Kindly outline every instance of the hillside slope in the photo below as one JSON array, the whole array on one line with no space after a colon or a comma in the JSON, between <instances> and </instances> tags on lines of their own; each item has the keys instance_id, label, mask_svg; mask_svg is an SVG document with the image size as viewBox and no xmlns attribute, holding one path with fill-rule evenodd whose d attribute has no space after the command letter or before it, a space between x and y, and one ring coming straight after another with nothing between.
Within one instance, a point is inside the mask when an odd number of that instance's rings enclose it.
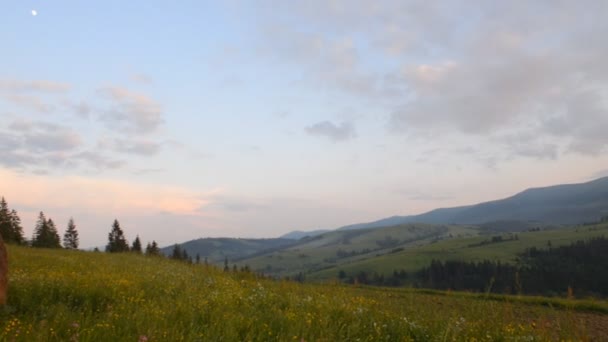
<instances>
[{"instance_id":1,"label":"hillside slope","mask_svg":"<svg viewBox=\"0 0 608 342\"><path fill-rule=\"evenodd\" d=\"M193 257L198 254L202 260L207 258L209 262L216 263L222 262L227 258L230 260L235 260L262 252L276 249L286 247L295 243L295 241L291 239L278 238L262 239L221 238L203 238L189 241L179 244L182 249L185 249L188 254ZM168 246L161 249L161 252L166 255L170 255L174 246Z\"/></svg>"},{"instance_id":2,"label":"hillside slope","mask_svg":"<svg viewBox=\"0 0 608 342\"><path fill-rule=\"evenodd\" d=\"M608 312L608 304L604 301L581 301L501 296L496 298L463 293L323 285L270 281L248 273L223 272L213 267L187 264L155 257L146 257L131 253L117 254L42 249L8 246L11 258L8 305L0 310L0 341L321 341L411 341L532 340L537 341L560 340L607 340L608 316L577 311L591 308L598 312Z\"/></svg>"},{"instance_id":3,"label":"hillside slope","mask_svg":"<svg viewBox=\"0 0 608 342\"><path fill-rule=\"evenodd\" d=\"M597 221L603 216L608 215L608 176L585 183L560 185L529 189L508 198L466 206L450 208L442 208L418 215L406 216L396 216L372 222L352 225L338 228L342 230L370 228L416 222L434 224L481 224L496 221L532 221L541 224L567 225L580 223Z\"/></svg>"}]
</instances>

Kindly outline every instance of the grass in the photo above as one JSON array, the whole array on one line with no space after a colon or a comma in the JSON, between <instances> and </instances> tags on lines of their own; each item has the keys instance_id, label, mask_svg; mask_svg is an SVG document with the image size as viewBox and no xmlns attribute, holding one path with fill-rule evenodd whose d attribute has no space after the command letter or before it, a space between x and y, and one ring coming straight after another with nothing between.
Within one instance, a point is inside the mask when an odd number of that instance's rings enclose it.
<instances>
[{"instance_id":1,"label":"grass","mask_svg":"<svg viewBox=\"0 0 608 342\"><path fill-rule=\"evenodd\" d=\"M9 246L10 264L8 305L0 310L0 341L466 341L541 341L557 339L570 340L597 340L607 337L601 327L608 327L608 315L583 312L590 303L571 301L559 309L531 301L527 303L513 297L487 298L461 293L342 286L338 284L301 284L260 279L251 274L223 272L214 268L128 254L121 255L100 253L37 249ZM606 302L596 302L594 308L606 308Z\"/></svg>"},{"instance_id":2,"label":"grass","mask_svg":"<svg viewBox=\"0 0 608 342\"><path fill-rule=\"evenodd\" d=\"M369 272L373 271L387 275L394 271L403 269L408 272L414 272L423 267L428 266L433 259L442 260L462 260L469 261L498 260L502 262L513 262L519 253L530 247L547 248L547 242L551 241L551 246L567 245L578 240L585 240L590 238L604 235L608 236L608 224L595 225L529 232L523 232L517 233L519 239L504 242L487 244L479 246L470 247L484 240L489 240L495 234L485 235L469 238L460 238L448 239L433 243L406 249L399 253L387 254L354 261L307 275L307 279L315 280L332 279L336 277L340 268L350 275L363 271Z\"/></svg>"},{"instance_id":3,"label":"grass","mask_svg":"<svg viewBox=\"0 0 608 342\"><path fill-rule=\"evenodd\" d=\"M379 254L386 254L397 248L407 249L417 245L427 244L439 236L446 237L450 235L455 236L470 236L477 235L478 231L472 227L460 226L420 224L406 224L391 227L351 230L333 231L311 238L303 240L294 246L249 258L238 260L237 264L241 266L248 265L254 270L277 276L293 275L299 272L307 272L372 258ZM358 252L353 257L336 257L339 250L346 252ZM378 242L388 238L395 240L393 245L382 247ZM364 249L370 252L363 253Z\"/></svg>"}]
</instances>

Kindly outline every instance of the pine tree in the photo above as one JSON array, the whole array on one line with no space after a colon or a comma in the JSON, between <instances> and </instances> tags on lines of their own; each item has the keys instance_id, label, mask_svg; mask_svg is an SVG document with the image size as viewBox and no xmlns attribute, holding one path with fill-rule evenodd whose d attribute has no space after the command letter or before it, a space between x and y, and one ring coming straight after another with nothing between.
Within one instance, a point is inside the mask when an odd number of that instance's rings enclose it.
<instances>
[{"instance_id":1,"label":"pine tree","mask_svg":"<svg viewBox=\"0 0 608 342\"><path fill-rule=\"evenodd\" d=\"M60 235L59 237L58 231L55 224L51 218L49 218L47 222L48 228L48 246L46 247L55 248L61 248Z\"/></svg>"},{"instance_id":2,"label":"pine tree","mask_svg":"<svg viewBox=\"0 0 608 342\"><path fill-rule=\"evenodd\" d=\"M10 210L6 201L3 196L0 200L0 234L3 238L4 242L8 243L12 243L21 244L24 242L23 231L21 224L20 218L15 210Z\"/></svg>"},{"instance_id":3,"label":"pine tree","mask_svg":"<svg viewBox=\"0 0 608 342\"><path fill-rule=\"evenodd\" d=\"M146 248L146 255L149 256L159 256L160 254L160 250L156 242L154 241L150 244L149 242Z\"/></svg>"},{"instance_id":4,"label":"pine tree","mask_svg":"<svg viewBox=\"0 0 608 342\"><path fill-rule=\"evenodd\" d=\"M12 233L11 226L9 216L9 211L7 203L3 196L0 201L0 234L5 242L10 242L12 237Z\"/></svg>"},{"instance_id":5,"label":"pine tree","mask_svg":"<svg viewBox=\"0 0 608 342\"><path fill-rule=\"evenodd\" d=\"M142 247L141 242L138 235L137 235L135 240L133 242L131 249L131 251L136 253L141 254L142 252Z\"/></svg>"},{"instance_id":6,"label":"pine tree","mask_svg":"<svg viewBox=\"0 0 608 342\"><path fill-rule=\"evenodd\" d=\"M46 219L43 212L40 212L39 215L34 232L32 239L32 246L35 247L43 247L43 236L46 235L47 225Z\"/></svg>"},{"instance_id":7,"label":"pine tree","mask_svg":"<svg viewBox=\"0 0 608 342\"><path fill-rule=\"evenodd\" d=\"M54 222L50 219L47 220L43 212L40 212L32 240L32 246L42 248L60 248L59 238Z\"/></svg>"},{"instance_id":8,"label":"pine tree","mask_svg":"<svg viewBox=\"0 0 608 342\"><path fill-rule=\"evenodd\" d=\"M23 244L25 241L23 234L23 229L21 225L21 221L16 210L12 209L10 213L9 219L11 223L13 238L13 242L17 243L18 244Z\"/></svg>"},{"instance_id":9,"label":"pine tree","mask_svg":"<svg viewBox=\"0 0 608 342\"><path fill-rule=\"evenodd\" d=\"M112 252L110 253L121 252L125 252L129 251L129 247L118 221L115 218L111 231L108 235L108 243L106 247L106 252Z\"/></svg>"},{"instance_id":10,"label":"pine tree","mask_svg":"<svg viewBox=\"0 0 608 342\"><path fill-rule=\"evenodd\" d=\"M78 249L79 241L78 233L76 229L75 222L74 224L73 218L70 218L68 225L63 237L63 243L65 248L68 249Z\"/></svg>"}]
</instances>

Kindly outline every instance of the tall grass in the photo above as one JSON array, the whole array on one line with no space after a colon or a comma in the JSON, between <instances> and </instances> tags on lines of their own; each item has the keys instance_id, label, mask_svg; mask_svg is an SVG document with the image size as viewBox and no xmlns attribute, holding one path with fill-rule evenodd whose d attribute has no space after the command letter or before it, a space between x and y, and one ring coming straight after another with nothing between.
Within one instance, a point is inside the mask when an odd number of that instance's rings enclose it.
<instances>
[{"instance_id":1,"label":"tall grass","mask_svg":"<svg viewBox=\"0 0 608 342\"><path fill-rule=\"evenodd\" d=\"M576 310L560 310L508 301L478 300L461 295L351 287L334 284L324 285L269 281L244 273L226 273L214 268L128 254L116 255L102 253L44 250L10 246L10 276L8 305L0 310L0 341L450 341L454 340L481 341L540 341L556 339L583 340L593 337L594 331L587 328ZM593 316L602 321L607 316Z\"/></svg>"}]
</instances>

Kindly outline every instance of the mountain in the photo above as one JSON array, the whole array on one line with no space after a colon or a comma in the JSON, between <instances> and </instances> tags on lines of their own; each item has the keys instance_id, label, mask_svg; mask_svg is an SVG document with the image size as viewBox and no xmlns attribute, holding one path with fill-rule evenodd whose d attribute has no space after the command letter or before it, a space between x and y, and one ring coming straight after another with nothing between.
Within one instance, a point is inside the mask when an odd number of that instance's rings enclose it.
<instances>
[{"instance_id":1,"label":"mountain","mask_svg":"<svg viewBox=\"0 0 608 342\"><path fill-rule=\"evenodd\" d=\"M500 221L536 222L540 224L551 224L555 225L572 224L597 221L602 217L608 215L608 176L585 183L558 185L546 187L529 189L508 198L466 206L436 209L419 215L405 216L395 216L368 223L355 224L338 228L340 230L371 228L417 222L433 224L479 224Z\"/></svg>"},{"instance_id":2,"label":"mountain","mask_svg":"<svg viewBox=\"0 0 608 342\"><path fill-rule=\"evenodd\" d=\"M289 239L298 240L305 237L313 237L330 231L331 230L323 229L318 229L320 230L306 231L292 231L279 237L280 238L285 239Z\"/></svg>"},{"instance_id":3,"label":"mountain","mask_svg":"<svg viewBox=\"0 0 608 342\"><path fill-rule=\"evenodd\" d=\"M281 238L257 239L225 238L202 238L189 241L179 244L182 249L185 249L189 256L195 257L197 254L203 259L207 258L209 262L214 263L223 262L226 257L231 261L259 253L289 246L294 243L294 240ZM166 255L171 255L174 246L169 246L161 249L161 252Z\"/></svg>"}]
</instances>

